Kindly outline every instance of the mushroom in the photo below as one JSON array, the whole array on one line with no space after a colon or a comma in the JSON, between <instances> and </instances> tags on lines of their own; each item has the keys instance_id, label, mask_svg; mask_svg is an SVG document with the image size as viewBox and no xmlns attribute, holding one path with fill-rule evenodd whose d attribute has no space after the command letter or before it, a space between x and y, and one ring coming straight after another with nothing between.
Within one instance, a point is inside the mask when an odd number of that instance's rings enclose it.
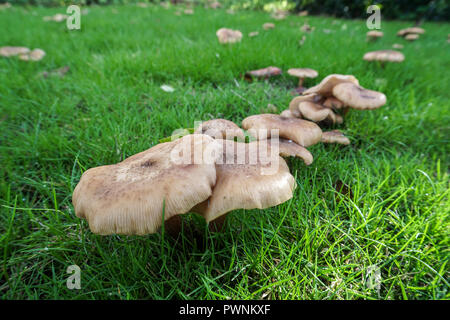
<instances>
[{"instance_id":1,"label":"mushroom","mask_svg":"<svg viewBox=\"0 0 450 320\"><path fill-rule=\"evenodd\" d=\"M26 53L24 53L19 55L19 59L26 61L38 61L42 59L43 59L46 54L42 49L35 49L31 51Z\"/></svg>"},{"instance_id":2,"label":"mushroom","mask_svg":"<svg viewBox=\"0 0 450 320\"><path fill-rule=\"evenodd\" d=\"M363 57L364 60L369 61L380 61L382 65L383 66L385 62L401 62L403 61L405 57L404 56L401 52L393 50L377 50L379 51L374 51L366 53Z\"/></svg>"},{"instance_id":3,"label":"mushroom","mask_svg":"<svg viewBox=\"0 0 450 320\"><path fill-rule=\"evenodd\" d=\"M344 106L343 102L336 98L331 96L331 97L326 98L322 105L327 108L334 109L340 109Z\"/></svg>"},{"instance_id":4,"label":"mushroom","mask_svg":"<svg viewBox=\"0 0 450 320\"><path fill-rule=\"evenodd\" d=\"M46 21L50 21L61 22L65 21L68 17L67 15L58 13L53 16L47 16L43 17L43 20Z\"/></svg>"},{"instance_id":5,"label":"mushroom","mask_svg":"<svg viewBox=\"0 0 450 320\"><path fill-rule=\"evenodd\" d=\"M374 30L367 32L366 36L368 41L373 41L378 39L379 38L383 37L383 32Z\"/></svg>"},{"instance_id":6,"label":"mushroom","mask_svg":"<svg viewBox=\"0 0 450 320\"><path fill-rule=\"evenodd\" d=\"M282 117L291 118L295 118L295 117L291 112L289 109L285 109L287 110L283 110L280 114Z\"/></svg>"},{"instance_id":7,"label":"mushroom","mask_svg":"<svg viewBox=\"0 0 450 320\"><path fill-rule=\"evenodd\" d=\"M225 28L221 28L216 32L219 42L223 44L228 43L233 43L240 42L242 38L242 32L238 30L234 30Z\"/></svg>"},{"instance_id":8,"label":"mushroom","mask_svg":"<svg viewBox=\"0 0 450 320\"><path fill-rule=\"evenodd\" d=\"M304 23L304 25L299 29L303 32L308 32L306 33L312 32L315 28L310 26L308 23Z\"/></svg>"},{"instance_id":9,"label":"mushroom","mask_svg":"<svg viewBox=\"0 0 450 320\"><path fill-rule=\"evenodd\" d=\"M405 47L401 44L394 43L392 46L394 49L402 49Z\"/></svg>"},{"instance_id":10,"label":"mushroom","mask_svg":"<svg viewBox=\"0 0 450 320\"><path fill-rule=\"evenodd\" d=\"M301 102L306 101L312 102L315 103L319 103L323 98L322 96L315 93L310 93L312 94L306 94L299 96L296 97L292 99L289 105L289 110L292 116L295 117L301 117L301 114L298 107Z\"/></svg>"},{"instance_id":11,"label":"mushroom","mask_svg":"<svg viewBox=\"0 0 450 320\"><path fill-rule=\"evenodd\" d=\"M375 109L380 107L386 103L386 97L383 93L371 90L366 89L358 85L351 83L343 83L336 85L333 89L333 95L347 106L356 109Z\"/></svg>"},{"instance_id":12,"label":"mushroom","mask_svg":"<svg viewBox=\"0 0 450 320\"><path fill-rule=\"evenodd\" d=\"M275 24L273 23L264 23L263 25L263 29L266 30L273 29L275 28Z\"/></svg>"},{"instance_id":13,"label":"mushroom","mask_svg":"<svg viewBox=\"0 0 450 320\"><path fill-rule=\"evenodd\" d=\"M322 142L325 143L335 143L345 145L349 145L350 141L343 133L338 130L333 130L331 131L323 132L322 137Z\"/></svg>"},{"instance_id":14,"label":"mushroom","mask_svg":"<svg viewBox=\"0 0 450 320\"><path fill-rule=\"evenodd\" d=\"M29 49L25 47L6 46L0 48L0 56L6 57L17 56L15 55L25 54L31 51Z\"/></svg>"},{"instance_id":15,"label":"mushroom","mask_svg":"<svg viewBox=\"0 0 450 320\"><path fill-rule=\"evenodd\" d=\"M259 35L259 32L257 31L253 31L255 32L251 32L247 35L250 37L254 37Z\"/></svg>"},{"instance_id":16,"label":"mushroom","mask_svg":"<svg viewBox=\"0 0 450 320\"><path fill-rule=\"evenodd\" d=\"M163 218L167 220L176 215L189 212L191 208L209 198L216 183L216 170L215 163L220 151L219 144L211 136L194 134L185 136L177 140L159 144L147 150L132 156L117 164L92 168L84 172L73 193L72 200L77 217L86 219L92 232L100 234L136 234L141 235L156 232L162 224Z\"/></svg>"},{"instance_id":17,"label":"mushroom","mask_svg":"<svg viewBox=\"0 0 450 320\"><path fill-rule=\"evenodd\" d=\"M59 68L49 71L44 71L39 75L45 78L47 78L51 76L55 76L64 77L66 73L70 70L69 66L66 66Z\"/></svg>"},{"instance_id":18,"label":"mushroom","mask_svg":"<svg viewBox=\"0 0 450 320\"><path fill-rule=\"evenodd\" d=\"M402 29L397 32L397 36L404 37L409 34L424 34L425 32L426 31L422 28L418 27L412 27L408 28Z\"/></svg>"},{"instance_id":19,"label":"mushroom","mask_svg":"<svg viewBox=\"0 0 450 320\"><path fill-rule=\"evenodd\" d=\"M277 20L282 20L286 18L289 13L288 11L282 10L277 10L271 14L271 17Z\"/></svg>"},{"instance_id":20,"label":"mushroom","mask_svg":"<svg viewBox=\"0 0 450 320\"><path fill-rule=\"evenodd\" d=\"M326 77L317 85L306 90L303 94L306 95L313 93L323 96L327 97L332 95L332 91L333 87L340 83L348 82L353 83L358 85L359 83L355 77L351 75L331 74Z\"/></svg>"},{"instance_id":21,"label":"mushroom","mask_svg":"<svg viewBox=\"0 0 450 320\"><path fill-rule=\"evenodd\" d=\"M250 143L242 143L229 140L222 140L223 152L221 159L216 161L217 180L210 198L194 207L191 211L201 214L207 222L214 221L232 210L241 209L263 209L280 204L292 198L296 185L294 177L290 173L286 162L277 154L273 156L270 144L255 141Z\"/></svg>"},{"instance_id":22,"label":"mushroom","mask_svg":"<svg viewBox=\"0 0 450 320\"><path fill-rule=\"evenodd\" d=\"M265 68L246 72L245 77L247 80L251 80L252 78L253 77L267 79L273 76L280 75L282 72L281 68L270 66Z\"/></svg>"},{"instance_id":23,"label":"mushroom","mask_svg":"<svg viewBox=\"0 0 450 320\"><path fill-rule=\"evenodd\" d=\"M418 39L419 39L419 35L417 34L407 34L404 38L405 40L410 41L414 41Z\"/></svg>"},{"instance_id":24,"label":"mushroom","mask_svg":"<svg viewBox=\"0 0 450 320\"><path fill-rule=\"evenodd\" d=\"M302 93L302 92L307 89L303 87L303 83L305 78L315 78L318 76L318 72L316 70L308 68L290 68L292 69L288 69L288 74L294 77L300 78L299 79L297 91L297 92Z\"/></svg>"},{"instance_id":25,"label":"mushroom","mask_svg":"<svg viewBox=\"0 0 450 320\"><path fill-rule=\"evenodd\" d=\"M201 123L199 127L193 133L206 134L213 137L217 139L229 139L234 140L235 137L240 141L245 141L245 136L243 130L237 126L234 122L224 119L212 119L214 120L209 120Z\"/></svg>"},{"instance_id":26,"label":"mushroom","mask_svg":"<svg viewBox=\"0 0 450 320\"><path fill-rule=\"evenodd\" d=\"M304 161L305 165L310 165L313 161L313 157L311 153L304 147L296 143L291 140L285 139L279 139L279 155L283 157L296 157L301 159Z\"/></svg>"},{"instance_id":27,"label":"mushroom","mask_svg":"<svg viewBox=\"0 0 450 320\"><path fill-rule=\"evenodd\" d=\"M259 140L263 140L272 136L272 130L278 130L279 137L291 140L302 146L306 147L318 143L321 139L322 131L318 125L313 122L296 118L288 118L273 114L261 114L247 117L242 122L242 127Z\"/></svg>"},{"instance_id":28,"label":"mushroom","mask_svg":"<svg viewBox=\"0 0 450 320\"><path fill-rule=\"evenodd\" d=\"M342 116L335 114L330 108L326 108L319 104L314 103L309 101L303 101L298 104L298 109L302 117L311 121L316 122L326 121L335 124L335 123L340 124L343 122Z\"/></svg>"}]
</instances>

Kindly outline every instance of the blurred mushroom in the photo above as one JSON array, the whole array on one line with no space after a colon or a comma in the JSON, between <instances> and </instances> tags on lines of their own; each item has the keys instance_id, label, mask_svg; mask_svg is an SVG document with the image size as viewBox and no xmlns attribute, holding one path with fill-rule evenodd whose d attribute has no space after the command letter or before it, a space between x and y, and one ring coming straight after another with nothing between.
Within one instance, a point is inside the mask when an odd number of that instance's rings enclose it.
<instances>
[{"instance_id":1,"label":"blurred mushroom","mask_svg":"<svg viewBox=\"0 0 450 320\"><path fill-rule=\"evenodd\" d=\"M303 32L307 32L308 33L314 31L315 28L310 26L308 23L304 23L304 25L299 29Z\"/></svg>"},{"instance_id":2,"label":"blurred mushroom","mask_svg":"<svg viewBox=\"0 0 450 320\"><path fill-rule=\"evenodd\" d=\"M270 77L280 75L282 72L281 68L270 66L265 68L256 70L249 71L245 73L245 78L250 81L253 77L258 78L268 79Z\"/></svg>"},{"instance_id":3,"label":"blurred mushroom","mask_svg":"<svg viewBox=\"0 0 450 320\"><path fill-rule=\"evenodd\" d=\"M382 37L383 37L383 32L374 30L367 32L366 36L368 41L373 41L378 39Z\"/></svg>"},{"instance_id":4,"label":"blurred mushroom","mask_svg":"<svg viewBox=\"0 0 450 320\"><path fill-rule=\"evenodd\" d=\"M224 28L220 28L216 33L217 36L220 43L224 44L229 43L233 43L240 42L242 38L242 34L241 31Z\"/></svg>"},{"instance_id":5,"label":"blurred mushroom","mask_svg":"<svg viewBox=\"0 0 450 320\"><path fill-rule=\"evenodd\" d=\"M193 132L195 133L202 134L206 134L213 137L217 139L229 139L234 140L235 137L240 141L245 141L245 136L243 130L233 122L225 119L212 119L214 120L209 120L201 123L199 127Z\"/></svg>"},{"instance_id":6,"label":"blurred mushroom","mask_svg":"<svg viewBox=\"0 0 450 320\"><path fill-rule=\"evenodd\" d=\"M259 32L255 31L253 32L251 32L247 35L250 37L254 37L259 35Z\"/></svg>"},{"instance_id":7,"label":"blurred mushroom","mask_svg":"<svg viewBox=\"0 0 450 320\"><path fill-rule=\"evenodd\" d=\"M229 140L222 140L223 146L223 152L222 159L217 161L216 168L217 176L217 180L210 198L194 207L192 211L201 214L207 222L213 221L223 215L233 210L240 209L263 209L278 205L292 198L296 185L294 177L290 174L289 169L285 161L278 155L272 156L270 145L258 142L244 143L236 142ZM260 152L261 148L267 148L265 152Z\"/></svg>"},{"instance_id":8,"label":"blurred mushroom","mask_svg":"<svg viewBox=\"0 0 450 320\"><path fill-rule=\"evenodd\" d=\"M291 112L289 109L285 109L287 110L283 110L280 114L282 117L291 118L295 118L295 117Z\"/></svg>"},{"instance_id":9,"label":"blurred mushroom","mask_svg":"<svg viewBox=\"0 0 450 320\"><path fill-rule=\"evenodd\" d=\"M375 109L380 107L386 103L386 97L383 93L371 90L366 89L358 85L351 83L343 83L336 85L333 89L333 95L347 106L356 109Z\"/></svg>"},{"instance_id":10,"label":"blurred mushroom","mask_svg":"<svg viewBox=\"0 0 450 320\"><path fill-rule=\"evenodd\" d=\"M315 78L318 76L318 72L316 70L308 68L290 68L292 69L288 69L288 74L294 77L295 77L299 78L298 87L296 91L301 94L303 92L307 89L303 87L303 83L305 78Z\"/></svg>"},{"instance_id":11,"label":"blurred mushroom","mask_svg":"<svg viewBox=\"0 0 450 320\"><path fill-rule=\"evenodd\" d=\"M379 51L374 51L366 53L363 57L364 60L369 61L380 61L383 67L385 62L401 62L403 61L405 57L404 56L401 52L393 50L377 50Z\"/></svg>"},{"instance_id":12,"label":"blurred mushroom","mask_svg":"<svg viewBox=\"0 0 450 320\"><path fill-rule=\"evenodd\" d=\"M391 46L395 49L402 49L405 47L403 45L395 43L396 44L394 44Z\"/></svg>"},{"instance_id":13,"label":"blurred mushroom","mask_svg":"<svg viewBox=\"0 0 450 320\"><path fill-rule=\"evenodd\" d=\"M61 22L65 21L68 17L67 15L58 13L52 16L44 16L43 19L45 21L50 21Z\"/></svg>"},{"instance_id":14,"label":"blurred mushroom","mask_svg":"<svg viewBox=\"0 0 450 320\"><path fill-rule=\"evenodd\" d=\"M242 122L242 127L259 140L268 139L271 135L271 130L278 130L279 137L291 140L302 146L307 147L320 142L322 131L318 125L313 122L296 118L287 118L280 115L272 114L261 114L247 117Z\"/></svg>"},{"instance_id":15,"label":"blurred mushroom","mask_svg":"<svg viewBox=\"0 0 450 320\"><path fill-rule=\"evenodd\" d=\"M163 218L167 220L176 215L186 213L197 204L209 198L216 183L216 170L215 163L216 159L205 152L214 147L218 157L219 144L212 138L206 135L188 135L174 141L159 144L147 150L132 156L117 164L92 168L84 172L73 193L72 200L77 217L86 219L92 232L100 234L136 234L141 235L156 232L162 224ZM192 154L187 153L189 162L178 161L176 155L190 149ZM195 156L200 155L201 160L198 165Z\"/></svg>"},{"instance_id":16,"label":"blurred mushroom","mask_svg":"<svg viewBox=\"0 0 450 320\"><path fill-rule=\"evenodd\" d=\"M266 30L273 29L275 28L275 24L273 23L264 23L263 25L263 29Z\"/></svg>"},{"instance_id":17,"label":"blurred mushroom","mask_svg":"<svg viewBox=\"0 0 450 320\"><path fill-rule=\"evenodd\" d=\"M404 38L405 40L410 41L414 41L418 39L419 39L419 35L417 34L407 34Z\"/></svg>"},{"instance_id":18,"label":"blurred mushroom","mask_svg":"<svg viewBox=\"0 0 450 320\"><path fill-rule=\"evenodd\" d=\"M338 99L334 97L329 97L323 102L323 106L327 108L334 109L340 109L344 106L343 102Z\"/></svg>"},{"instance_id":19,"label":"blurred mushroom","mask_svg":"<svg viewBox=\"0 0 450 320\"><path fill-rule=\"evenodd\" d=\"M343 133L338 130L333 130L331 131L323 132L322 137L322 142L325 143L335 143L345 145L349 145L350 141Z\"/></svg>"},{"instance_id":20,"label":"blurred mushroom","mask_svg":"<svg viewBox=\"0 0 450 320\"><path fill-rule=\"evenodd\" d=\"M24 53L19 55L19 59L26 61L38 61L42 59L43 59L46 54L42 49L35 49L31 51L26 53Z\"/></svg>"},{"instance_id":21,"label":"blurred mushroom","mask_svg":"<svg viewBox=\"0 0 450 320\"><path fill-rule=\"evenodd\" d=\"M39 74L43 77L46 78L53 76L57 76L62 77L70 70L69 66L65 66L63 67L49 71L45 71Z\"/></svg>"},{"instance_id":22,"label":"blurred mushroom","mask_svg":"<svg viewBox=\"0 0 450 320\"><path fill-rule=\"evenodd\" d=\"M422 28L418 27L412 27L408 28L402 29L397 32L397 36L404 37L409 34L424 34L425 32L426 31Z\"/></svg>"},{"instance_id":23,"label":"blurred mushroom","mask_svg":"<svg viewBox=\"0 0 450 320\"><path fill-rule=\"evenodd\" d=\"M278 10L274 12L271 15L271 17L277 20L282 20L286 18L289 12L284 10Z\"/></svg>"},{"instance_id":24,"label":"blurred mushroom","mask_svg":"<svg viewBox=\"0 0 450 320\"><path fill-rule=\"evenodd\" d=\"M23 47L6 46L0 48L0 56L6 57L17 56L15 55L25 54L31 51L30 50L29 48Z\"/></svg>"},{"instance_id":25,"label":"blurred mushroom","mask_svg":"<svg viewBox=\"0 0 450 320\"><path fill-rule=\"evenodd\" d=\"M302 11L301 10L298 14L298 16L302 17L307 16L308 16L308 11L306 10Z\"/></svg>"}]
</instances>

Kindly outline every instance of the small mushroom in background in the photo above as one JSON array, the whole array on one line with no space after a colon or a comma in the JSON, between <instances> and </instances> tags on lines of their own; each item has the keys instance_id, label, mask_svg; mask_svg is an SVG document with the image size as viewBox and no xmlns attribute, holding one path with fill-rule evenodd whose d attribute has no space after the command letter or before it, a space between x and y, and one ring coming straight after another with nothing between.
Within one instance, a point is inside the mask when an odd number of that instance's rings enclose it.
<instances>
[{"instance_id":1,"label":"small mushroom in background","mask_svg":"<svg viewBox=\"0 0 450 320\"><path fill-rule=\"evenodd\" d=\"M45 16L44 15L43 20L47 22L48 21L62 22L66 20L68 17L67 15L58 13L52 16Z\"/></svg>"},{"instance_id":2,"label":"small mushroom in background","mask_svg":"<svg viewBox=\"0 0 450 320\"><path fill-rule=\"evenodd\" d=\"M306 147L319 143L321 140L322 131L318 125L313 122L296 118L288 118L275 114L261 114L257 115L253 115L246 118L242 121L242 128L249 131L250 134L259 140L267 139L271 137L271 130L278 130L279 137L293 141L301 146Z\"/></svg>"},{"instance_id":3,"label":"small mushroom in background","mask_svg":"<svg viewBox=\"0 0 450 320\"><path fill-rule=\"evenodd\" d=\"M379 51L374 51L366 53L363 57L364 60L369 61L380 61L382 68L386 62L401 62L405 60L404 54L398 51L392 50L377 50Z\"/></svg>"},{"instance_id":4,"label":"small mushroom in background","mask_svg":"<svg viewBox=\"0 0 450 320\"><path fill-rule=\"evenodd\" d=\"M198 128L193 133L204 134L211 136L216 139L228 139L233 140L236 138L240 141L245 141L245 135L242 129L233 122L225 119L214 119L202 122Z\"/></svg>"},{"instance_id":5,"label":"small mushroom in background","mask_svg":"<svg viewBox=\"0 0 450 320\"><path fill-rule=\"evenodd\" d=\"M333 143L345 145L349 145L350 141L341 131L337 130L333 130L331 131L323 132L322 137L322 142L325 143Z\"/></svg>"},{"instance_id":6,"label":"small mushroom in background","mask_svg":"<svg viewBox=\"0 0 450 320\"><path fill-rule=\"evenodd\" d=\"M3 46L5 47L0 47L0 56L4 57L8 57L15 56L22 54L26 54L31 51L30 50L29 48L23 47L7 46Z\"/></svg>"},{"instance_id":7,"label":"small mushroom in background","mask_svg":"<svg viewBox=\"0 0 450 320\"><path fill-rule=\"evenodd\" d=\"M405 47L401 44L398 44L396 43L391 46L395 49L402 49Z\"/></svg>"},{"instance_id":8,"label":"small mushroom in background","mask_svg":"<svg viewBox=\"0 0 450 320\"><path fill-rule=\"evenodd\" d=\"M271 17L277 20L282 20L286 18L289 13L288 11L282 10L278 10L274 12L271 15Z\"/></svg>"},{"instance_id":9,"label":"small mushroom in background","mask_svg":"<svg viewBox=\"0 0 450 320\"><path fill-rule=\"evenodd\" d=\"M242 143L229 140L222 140L223 152L221 159L216 163L217 180L211 196L205 201L195 206L191 211L201 214L210 225L219 220L219 225L224 221L220 218L232 210L241 209L263 209L278 205L292 198L296 185L294 177L292 176L286 163L279 155L272 155L270 144L257 141L249 143ZM267 148L265 152L260 148ZM216 224L215 228L221 228Z\"/></svg>"},{"instance_id":10,"label":"small mushroom in background","mask_svg":"<svg viewBox=\"0 0 450 320\"><path fill-rule=\"evenodd\" d=\"M305 91L306 89L303 85L305 78L315 78L318 76L318 72L316 70L308 68L292 68L287 71L289 75L299 78L298 86L296 89L296 93L301 93Z\"/></svg>"},{"instance_id":11,"label":"small mushroom in background","mask_svg":"<svg viewBox=\"0 0 450 320\"><path fill-rule=\"evenodd\" d=\"M220 28L216 33L217 36L220 43L224 44L229 43L233 43L240 42L242 38L242 32L238 30L234 30L225 28Z\"/></svg>"},{"instance_id":12,"label":"small mushroom in background","mask_svg":"<svg viewBox=\"0 0 450 320\"><path fill-rule=\"evenodd\" d=\"M383 32L374 30L367 32L366 37L367 37L367 41L374 41L384 36Z\"/></svg>"},{"instance_id":13,"label":"small mushroom in background","mask_svg":"<svg viewBox=\"0 0 450 320\"><path fill-rule=\"evenodd\" d=\"M222 7L222 4L221 3L217 1L212 1L214 2L210 2L208 5L209 8L213 9L217 9Z\"/></svg>"},{"instance_id":14,"label":"small mushroom in background","mask_svg":"<svg viewBox=\"0 0 450 320\"><path fill-rule=\"evenodd\" d=\"M134 234L141 235L157 232L163 223L163 214L166 221L175 216L189 212L194 206L208 199L213 194L213 188L216 183L216 167L215 162L220 150L220 144L210 136L194 134L185 136L174 141L159 144L147 150L132 156L117 164L92 168L84 172L73 193L72 200L77 217L86 219L92 232L104 235L111 234ZM185 150L191 150L191 154L187 153L188 163L177 158ZM195 161L196 154L201 158L200 163Z\"/></svg>"},{"instance_id":15,"label":"small mushroom in background","mask_svg":"<svg viewBox=\"0 0 450 320\"><path fill-rule=\"evenodd\" d=\"M35 49L31 51L26 53L24 53L19 55L19 59L26 61L38 61L42 59L43 59L46 54L42 49Z\"/></svg>"},{"instance_id":16,"label":"small mushroom in background","mask_svg":"<svg viewBox=\"0 0 450 320\"><path fill-rule=\"evenodd\" d=\"M419 39L419 35L417 34L407 34L404 38L405 40L410 41L414 41L418 39Z\"/></svg>"},{"instance_id":17,"label":"small mushroom in background","mask_svg":"<svg viewBox=\"0 0 450 320\"><path fill-rule=\"evenodd\" d=\"M190 8L188 8L183 11L184 13L184 14L188 15L192 15L194 14L194 10Z\"/></svg>"},{"instance_id":18,"label":"small mushroom in background","mask_svg":"<svg viewBox=\"0 0 450 320\"><path fill-rule=\"evenodd\" d=\"M307 16L308 16L308 11L306 10L302 11L301 10L298 14L298 16L302 17Z\"/></svg>"},{"instance_id":19,"label":"small mushroom in background","mask_svg":"<svg viewBox=\"0 0 450 320\"><path fill-rule=\"evenodd\" d=\"M314 31L315 27L311 27L308 23L304 23L304 25L299 29L303 32L305 32L309 33L313 31Z\"/></svg>"},{"instance_id":20,"label":"small mushroom in background","mask_svg":"<svg viewBox=\"0 0 450 320\"><path fill-rule=\"evenodd\" d=\"M273 29L275 28L275 24L273 23L264 23L263 25L263 29L266 30Z\"/></svg>"},{"instance_id":21,"label":"small mushroom in background","mask_svg":"<svg viewBox=\"0 0 450 320\"><path fill-rule=\"evenodd\" d=\"M405 37L410 34L414 34L418 35L426 33L424 32L426 31L422 28L418 27L412 27L408 28L402 29L397 32L397 36L404 37Z\"/></svg>"},{"instance_id":22,"label":"small mushroom in background","mask_svg":"<svg viewBox=\"0 0 450 320\"><path fill-rule=\"evenodd\" d=\"M277 67L270 66L265 68L246 72L244 76L246 80L250 81L254 78L258 78L267 79L274 76L280 75L282 74L282 70L281 69Z\"/></svg>"},{"instance_id":23,"label":"small mushroom in background","mask_svg":"<svg viewBox=\"0 0 450 320\"><path fill-rule=\"evenodd\" d=\"M250 37L254 37L259 35L259 32L257 31L253 31L255 32L251 32L247 35Z\"/></svg>"}]
</instances>

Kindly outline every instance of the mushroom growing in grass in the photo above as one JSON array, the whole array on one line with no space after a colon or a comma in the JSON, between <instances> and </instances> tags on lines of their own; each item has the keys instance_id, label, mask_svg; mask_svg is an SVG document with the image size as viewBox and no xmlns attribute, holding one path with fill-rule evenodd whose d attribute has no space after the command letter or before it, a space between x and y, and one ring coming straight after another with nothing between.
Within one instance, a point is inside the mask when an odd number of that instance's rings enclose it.
<instances>
[{"instance_id":1,"label":"mushroom growing in grass","mask_svg":"<svg viewBox=\"0 0 450 320\"><path fill-rule=\"evenodd\" d=\"M224 215L233 210L240 209L263 209L278 205L292 198L296 185L294 177L290 173L287 164L280 156L272 154L270 145L256 141L248 143L235 142L230 140L221 140L223 147L222 157L216 163L217 180L210 198L194 207L191 211L201 214L209 224L219 220L222 224Z\"/></svg>"},{"instance_id":2,"label":"mushroom growing in grass","mask_svg":"<svg viewBox=\"0 0 450 320\"><path fill-rule=\"evenodd\" d=\"M397 36L404 37L408 36L406 35L414 34L418 35L426 33L424 32L426 31L422 28L418 27L412 27L408 28L402 29L397 32Z\"/></svg>"},{"instance_id":3,"label":"mushroom growing in grass","mask_svg":"<svg viewBox=\"0 0 450 320\"><path fill-rule=\"evenodd\" d=\"M92 232L104 235L111 234L136 234L140 235L158 232L163 222L174 216L189 212L191 208L209 198L216 183L216 169L215 162L219 153L219 144L211 136L194 134L185 136L175 141L159 144L147 150L132 156L117 164L92 168L84 172L74 191L72 199L76 215L87 220ZM183 150L192 150L189 154Z\"/></svg>"},{"instance_id":4,"label":"mushroom growing in grass","mask_svg":"<svg viewBox=\"0 0 450 320\"><path fill-rule=\"evenodd\" d=\"M26 54L31 51L30 50L29 48L25 47L7 46L3 46L5 47L0 47L0 56L4 57L8 57L15 56L22 54Z\"/></svg>"},{"instance_id":5,"label":"mushroom growing in grass","mask_svg":"<svg viewBox=\"0 0 450 320\"><path fill-rule=\"evenodd\" d=\"M384 36L383 32L374 30L371 31L367 32L366 36L368 41L374 41Z\"/></svg>"},{"instance_id":6,"label":"mushroom growing in grass","mask_svg":"<svg viewBox=\"0 0 450 320\"><path fill-rule=\"evenodd\" d=\"M277 67L270 66L265 68L256 70L249 71L245 73L244 78L249 81L250 81L254 78L258 78L267 79L274 76L280 75L282 74L282 70L281 69Z\"/></svg>"},{"instance_id":7,"label":"mushroom growing in grass","mask_svg":"<svg viewBox=\"0 0 450 320\"><path fill-rule=\"evenodd\" d=\"M379 50L377 51L367 52L363 57L364 60L369 61L380 61L382 68L386 62L401 62L405 60L404 54L398 51L392 50Z\"/></svg>"},{"instance_id":8,"label":"mushroom growing in grass","mask_svg":"<svg viewBox=\"0 0 450 320\"><path fill-rule=\"evenodd\" d=\"M337 130L333 130L331 131L323 132L322 137L322 142L330 144L333 143L345 145L349 145L350 141L341 131Z\"/></svg>"},{"instance_id":9,"label":"mushroom growing in grass","mask_svg":"<svg viewBox=\"0 0 450 320\"><path fill-rule=\"evenodd\" d=\"M301 93L305 91L307 89L303 87L303 83L305 79L306 78L315 78L318 76L318 72L316 70L308 68L292 68L287 71L289 75L299 78L298 85L296 92Z\"/></svg>"},{"instance_id":10,"label":"mushroom growing in grass","mask_svg":"<svg viewBox=\"0 0 450 320\"><path fill-rule=\"evenodd\" d=\"M234 30L225 28L220 28L222 29L217 30L216 34L220 43L223 44L240 42L242 38L242 32L238 30Z\"/></svg>"},{"instance_id":11,"label":"mushroom growing in grass","mask_svg":"<svg viewBox=\"0 0 450 320\"><path fill-rule=\"evenodd\" d=\"M242 129L233 122L225 119L212 119L214 120L209 120L201 123L199 127L193 133L206 134L213 137L217 139L228 139L232 140L236 139L239 141L245 141L245 135Z\"/></svg>"},{"instance_id":12,"label":"mushroom growing in grass","mask_svg":"<svg viewBox=\"0 0 450 320\"><path fill-rule=\"evenodd\" d=\"M263 25L263 29L266 30L273 29L275 28L275 24L273 23L264 23Z\"/></svg>"},{"instance_id":13,"label":"mushroom growing in grass","mask_svg":"<svg viewBox=\"0 0 450 320\"><path fill-rule=\"evenodd\" d=\"M404 39L408 41L414 41L418 39L419 39L419 35L417 34L409 34L405 36Z\"/></svg>"},{"instance_id":14,"label":"mushroom growing in grass","mask_svg":"<svg viewBox=\"0 0 450 320\"><path fill-rule=\"evenodd\" d=\"M363 110L366 109L375 109L380 107L386 103L386 97L383 93L371 90L366 89L360 86L353 83L342 83L335 86L332 91L334 96L338 99L343 102L344 105L351 108Z\"/></svg>"},{"instance_id":15,"label":"mushroom growing in grass","mask_svg":"<svg viewBox=\"0 0 450 320\"><path fill-rule=\"evenodd\" d=\"M42 49L35 49L31 51L26 53L24 53L19 55L19 59L26 61L38 61L42 59L43 59L46 54Z\"/></svg>"}]
</instances>

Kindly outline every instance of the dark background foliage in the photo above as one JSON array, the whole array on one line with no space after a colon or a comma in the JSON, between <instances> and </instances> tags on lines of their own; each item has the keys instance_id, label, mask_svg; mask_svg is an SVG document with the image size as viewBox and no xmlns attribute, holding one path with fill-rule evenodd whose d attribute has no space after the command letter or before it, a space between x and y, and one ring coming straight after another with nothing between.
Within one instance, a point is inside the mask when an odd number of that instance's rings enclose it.
<instances>
[{"instance_id":1,"label":"dark background foliage","mask_svg":"<svg viewBox=\"0 0 450 320\"><path fill-rule=\"evenodd\" d=\"M374 1L370 0L290 0L286 1L262 0L224 0L219 2L226 8L231 7L242 9L248 9L263 10L264 6L271 3L278 7L282 6L282 3L289 3L295 12L306 10L311 14L329 15L346 18L362 18L367 16L366 10L369 5L376 4L382 8L382 12L383 18L390 19L415 20L446 21L450 20L450 5L448 0L378 0ZM113 4L124 4L140 2L161 2L157 0L9 0L11 4L30 5L55 6L73 4L89 5L96 4L102 5ZM206 5L214 0L196 0L188 1L172 0L173 3L182 3L198 5ZM6 0L0 0L1 3L9 2Z\"/></svg>"}]
</instances>

